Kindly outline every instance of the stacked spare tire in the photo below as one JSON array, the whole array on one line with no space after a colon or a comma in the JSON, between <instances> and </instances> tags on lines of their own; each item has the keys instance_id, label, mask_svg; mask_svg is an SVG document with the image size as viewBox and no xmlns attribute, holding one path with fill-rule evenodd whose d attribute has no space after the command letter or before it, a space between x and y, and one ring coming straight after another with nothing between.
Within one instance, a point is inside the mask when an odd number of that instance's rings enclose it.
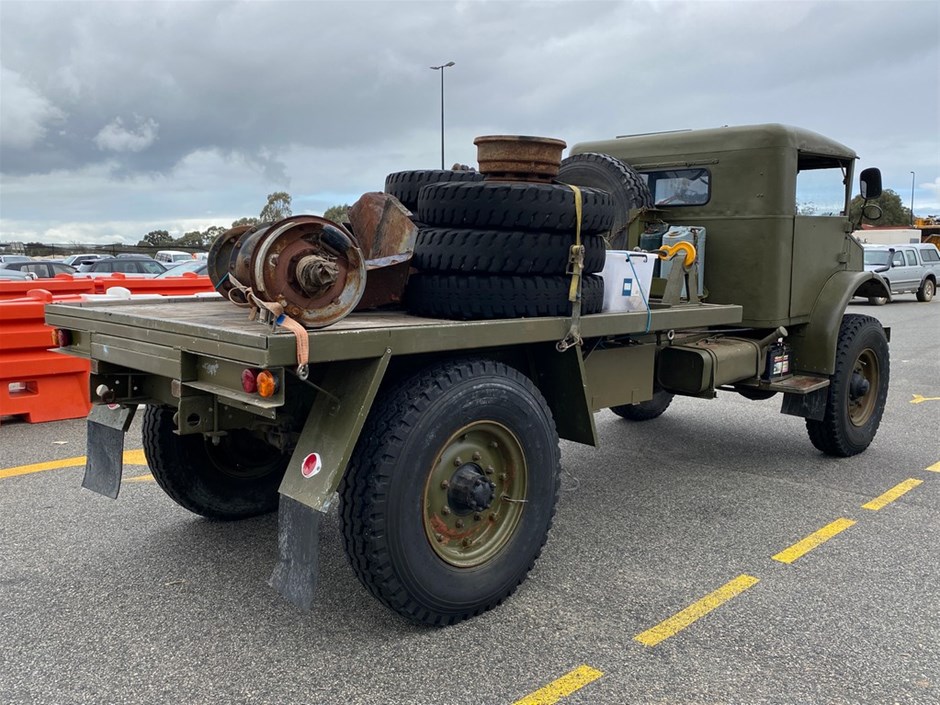
<instances>
[{"instance_id":1,"label":"stacked spare tire","mask_svg":"<svg viewBox=\"0 0 940 705\"><path fill-rule=\"evenodd\" d=\"M409 279L405 302L410 313L422 316L463 320L570 315L571 247L575 244L578 220L573 188L551 180L558 174L563 141L528 137L482 137L475 140L479 150L480 173L468 170L413 171L390 174L385 189L412 211L419 226L412 263L418 272ZM599 313L603 303L603 281L598 274L604 267L606 245L602 234L610 230L614 214L610 194L599 189L581 188L580 240L585 249L581 293L581 313Z\"/></svg>"}]
</instances>

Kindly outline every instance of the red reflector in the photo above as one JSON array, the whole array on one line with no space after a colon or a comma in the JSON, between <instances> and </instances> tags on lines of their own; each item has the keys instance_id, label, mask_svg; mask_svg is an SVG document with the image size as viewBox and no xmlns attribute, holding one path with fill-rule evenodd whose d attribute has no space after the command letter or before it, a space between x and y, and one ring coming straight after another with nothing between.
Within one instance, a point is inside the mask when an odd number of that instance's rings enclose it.
<instances>
[{"instance_id":1,"label":"red reflector","mask_svg":"<svg viewBox=\"0 0 940 705\"><path fill-rule=\"evenodd\" d=\"M305 457L302 463L301 470L302 476L306 478L310 478L319 473L322 467L322 460L318 453L312 453Z\"/></svg>"},{"instance_id":2,"label":"red reflector","mask_svg":"<svg viewBox=\"0 0 940 705\"><path fill-rule=\"evenodd\" d=\"M71 338L71 332L64 329L55 329L53 332L53 342L56 346L61 348L70 346L72 341Z\"/></svg>"},{"instance_id":3,"label":"red reflector","mask_svg":"<svg viewBox=\"0 0 940 705\"><path fill-rule=\"evenodd\" d=\"M257 390L257 374L255 370L249 369L244 369L241 375L241 381L243 389L246 393L255 393Z\"/></svg>"}]
</instances>

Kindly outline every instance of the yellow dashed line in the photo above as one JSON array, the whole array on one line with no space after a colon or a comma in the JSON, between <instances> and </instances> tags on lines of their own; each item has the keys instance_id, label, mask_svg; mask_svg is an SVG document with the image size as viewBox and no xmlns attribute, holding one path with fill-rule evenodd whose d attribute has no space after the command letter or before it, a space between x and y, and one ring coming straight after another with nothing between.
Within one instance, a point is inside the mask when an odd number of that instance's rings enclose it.
<instances>
[{"instance_id":1,"label":"yellow dashed line","mask_svg":"<svg viewBox=\"0 0 940 705\"><path fill-rule=\"evenodd\" d=\"M758 578L745 574L738 577L659 624L637 635L634 640L651 647L656 645L685 628L729 600L743 592L759 582Z\"/></svg>"},{"instance_id":2,"label":"yellow dashed line","mask_svg":"<svg viewBox=\"0 0 940 705\"><path fill-rule=\"evenodd\" d=\"M914 488L923 483L923 480L911 478L900 483L886 492L861 506L863 508L877 511L905 494Z\"/></svg>"},{"instance_id":3,"label":"yellow dashed line","mask_svg":"<svg viewBox=\"0 0 940 705\"><path fill-rule=\"evenodd\" d=\"M936 472L940 472L940 460L932 465L927 467L926 470L929 471Z\"/></svg>"},{"instance_id":4,"label":"yellow dashed line","mask_svg":"<svg viewBox=\"0 0 940 705\"><path fill-rule=\"evenodd\" d=\"M124 479L125 482L151 482L156 480L153 475L148 473L148 474L131 477L125 478Z\"/></svg>"},{"instance_id":5,"label":"yellow dashed line","mask_svg":"<svg viewBox=\"0 0 940 705\"><path fill-rule=\"evenodd\" d=\"M0 479L45 471L59 469L84 467L86 463L86 456L79 456L66 459L0 469ZM123 459L124 465L147 465L142 449L124 451Z\"/></svg>"},{"instance_id":6,"label":"yellow dashed line","mask_svg":"<svg viewBox=\"0 0 940 705\"><path fill-rule=\"evenodd\" d=\"M772 557L775 560L785 563L790 564L816 547L855 524L855 520L840 518Z\"/></svg>"},{"instance_id":7,"label":"yellow dashed line","mask_svg":"<svg viewBox=\"0 0 940 705\"><path fill-rule=\"evenodd\" d=\"M517 701L512 705L553 705L578 690L601 677L603 673L587 665L582 665L544 687Z\"/></svg>"}]
</instances>

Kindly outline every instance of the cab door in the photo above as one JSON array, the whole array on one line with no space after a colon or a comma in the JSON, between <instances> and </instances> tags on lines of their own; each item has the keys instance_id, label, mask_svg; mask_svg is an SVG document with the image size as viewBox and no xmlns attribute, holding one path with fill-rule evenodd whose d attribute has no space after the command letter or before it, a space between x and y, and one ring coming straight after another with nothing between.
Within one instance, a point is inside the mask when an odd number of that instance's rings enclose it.
<instances>
[{"instance_id":1,"label":"cab door","mask_svg":"<svg viewBox=\"0 0 940 705\"><path fill-rule=\"evenodd\" d=\"M890 279L893 291L899 291L916 289L919 284L917 261L913 248L897 248L892 255L891 270L886 274Z\"/></svg>"}]
</instances>

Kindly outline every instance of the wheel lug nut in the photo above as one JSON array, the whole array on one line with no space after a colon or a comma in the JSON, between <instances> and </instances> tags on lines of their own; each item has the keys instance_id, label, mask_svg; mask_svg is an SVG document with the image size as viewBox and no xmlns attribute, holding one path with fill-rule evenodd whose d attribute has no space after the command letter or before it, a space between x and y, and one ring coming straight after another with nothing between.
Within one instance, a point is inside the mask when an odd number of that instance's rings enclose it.
<instances>
[{"instance_id":1,"label":"wheel lug nut","mask_svg":"<svg viewBox=\"0 0 940 705\"><path fill-rule=\"evenodd\" d=\"M480 521L482 517L483 516L479 513L475 513L474 516L474 520L476 521Z\"/></svg>"},{"instance_id":2,"label":"wheel lug nut","mask_svg":"<svg viewBox=\"0 0 940 705\"><path fill-rule=\"evenodd\" d=\"M442 507L441 512L442 515L448 515L452 512L449 506L446 505Z\"/></svg>"},{"instance_id":3,"label":"wheel lug nut","mask_svg":"<svg viewBox=\"0 0 940 705\"><path fill-rule=\"evenodd\" d=\"M472 458L474 461L478 461L481 459L481 455L478 451L473 453Z\"/></svg>"},{"instance_id":4,"label":"wheel lug nut","mask_svg":"<svg viewBox=\"0 0 940 705\"><path fill-rule=\"evenodd\" d=\"M485 474L490 475L494 474L494 468L491 466L487 466L484 470Z\"/></svg>"},{"instance_id":5,"label":"wheel lug nut","mask_svg":"<svg viewBox=\"0 0 940 705\"><path fill-rule=\"evenodd\" d=\"M453 466L458 467L463 464L463 463L462 459L458 456L453 461Z\"/></svg>"},{"instance_id":6,"label":"wheel lug nut","mask_svg":"<svg viewBox=\"0 0 940 705\"><path fill-rule=\"evenodd\" d=\"M490 513L489 518L488 516L489 521L494 522L495 522L497 518L497 514L495 513Z\"/></svg>"},{"instance_id":7,"label":"wheel lug nut","mask_svg":"<svg viewBox=\"0 0 940 705\"><path fill-rule=\"evenodd\" d=\"M505 482L508 478L508 474L506 473L500 473L499 478L501 481Z\"/></svg>"},{"instance_id":8,"label":"wheel lug nut","mask_svg":"<svg viewBox=\"0 0 940 705\"><path fill-rule=\"evenodd\" d=\"M470 546L472 542L470 538L464 538L462 542L463 547L468 547Z\"/></svg>"},{"instance_id":9,"label":"wheel lug nut","mask_svg":"<svg viewBox=\"0 0 940 705\"><path fill-rule=\"evenodd\" d=\"M464 523L463 521L458 519L455 523L456 528L460 529L464 528Z\"/></svg>"},{"instance_id":10,"label":"wheel lug nut","mask_svg":"<svg viewBox=\"0 0 940 705\"><path fill-rule=\"evenodd\" d=\"M450 485L449 481L447 480L443 480L440 485L442 489L448 489Z\"/></svg>"},{"instance_id":11,"label":"wheel lug nut","mask_svg":"<svg viewBox=\"0 0 940 705\"><path fill-rule=\"evenodd\" d=\"M489 447L495 449L499 447L497 442L496 441L492 441L489 443Z\"/></svg>"},{"instance_id":12,"label":"wheel lug nut","mask_svg":"<svg viewBox=\"0 0 940 705\"><path fill-rule=\"evenodd\" d=\"M444 538L441 534L437 533L439 534L435 534L435 537L436 541L441 542L443 542Z\"/></svg>"}]
</instances>

